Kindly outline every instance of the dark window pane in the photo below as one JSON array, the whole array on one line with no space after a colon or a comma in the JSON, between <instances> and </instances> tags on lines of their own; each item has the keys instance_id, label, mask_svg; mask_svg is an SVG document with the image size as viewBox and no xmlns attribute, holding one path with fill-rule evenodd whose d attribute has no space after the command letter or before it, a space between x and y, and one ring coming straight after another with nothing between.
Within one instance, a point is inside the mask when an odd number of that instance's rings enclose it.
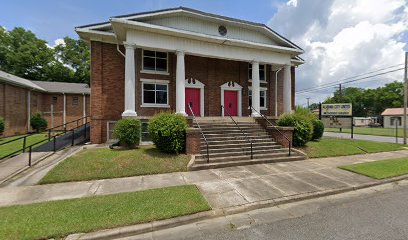
<instances>
[{"instance_id":1,"label":"dark window pane","mask_svg":"<svg viewBox=\"0 0 408 240\"><path fill-rule=\"evenodd\" d=\"M144 56L148 56L155 57L155 52L154 51L144 50Z\"/></svg>"},{"instance_id":2,"label":"dark window pane","mask_svg":"<svg viewBox=\"0 0 408 240\"><path fill-rule=\"evenodd\" d=\"M165 85L157 84L156 86L156 90L160 90L167 91L167 85Z\"/></svg>"},{"instance_id":3,"label":"dark window pane","mask_svg":"<svg viewBox=\"0 0 408 240\"><path fill-rule=\"evenodd\" d=\"M260 107L266 107L265 102L265 97L260 97Z\"/></svg>"},{"instance_id":4,"label":"dark window pane","mask_svg":"<svg viewBox=\"0 0 408 240\"><path fill-rule=\"evenodd\" d=\"M143 84L144 91L145 90L155 90L155 84L148 84L147 83Z\"/></svg>"},{"instance_id":5,"label":"dark window pane","mask_svg":"<svg viewBox=\"0 0 408 240\"><path fill-rule=\"evenodd\" d=\"M252 106L252 96L249 96L249 106Z\"/></svg>"},{"instance_id":6,"label":"dark window pane","mask_svg":"<svg viewBox=\"0 0 408 240\"><path fill-rule=\"evenodd\" d=\"M248 78L251 79L252 79L252 69L249 69L248 72Z\"/></svg>"},{"instance_id":7,"label":"dark window pane","mask_svg":"<svg viewBox=\"0 0 408 240\"><path fill-rule=\"evenodd\" d=\"M155 92L153 91L144 91L143 98L144 96L144 103L149 103L154 104L155 102Z\"/></svg>"},{"instance_id":8,"label":"dark window pane","mask_svg":"<svg viewBox=\"0 0 408 240\"><path fill-rule=\"evenodd\" d=\"M154 58L146 57L145 56L143 64L144 68L144 70L155 70L155 60Z\"/></svg>"},{"instance_id":9,"label":"dark window pane","mask_svg":"<svg viewBox=\"0 0 408 240\"><path fill-rule=\"evenodd\" d=\"M252 96L252 90L249 90L248 94L250 95L248 96Z\"/></svg>"},{"instance_id":10,"label":"dark window pane","mask_svg":"<svg viewBox=\"0 0 408 240\"><path fill-rule=\"evenodd\" d=\"M165 52L156 52L156 57L161 58L166 58L167 60L167 53Z\"/></svg>"},{"instance_id":11,"label":"dark window pane","mask_svg":"<svg viewBox=\"0 0 408 240\"><path fill-rule=\"evenodd\" d=\"M261 70L259 72L259 76L260 80L265 80L265 71Z\"/></svg>"},{"instance_id":12,"label":"dark window pane","mask_svg":"<svg viewBox=\"0 0 408 240\"><path fill-rule=\"evenodd\" d=\"M167 104L167 92L163 91L157 91L156 94L156 103L159 104Z\"/></svg>"},{"instance_id":13,"label":"dark window pane","mask_svg":"<svg viewBox=\"0 0 408 240\"><path fill-rule=\"evenodd\" d=\"M260 96L263 97L265 96L265 91L260 91Z\"/></svg>"},{"instance_id":14,"label":"dark window pane","mask_svg":"<svg viewBox=\"0 0 408 240\"><path fill-rule=\"evenodd\" d=\"M260 66L259 64L259 69L262 70L266 69L265 68L265 65L261 64Z\"/></svg>"},{"instance_id":15,"label":"dark window pane","mask_svg":"<svg viewBox=\"0 0 408 240\"><path fill-rule=\"evenodd\" d=\"M167 59L156 59L156 71L167 71Z\"/></svg>"}]
</instances>

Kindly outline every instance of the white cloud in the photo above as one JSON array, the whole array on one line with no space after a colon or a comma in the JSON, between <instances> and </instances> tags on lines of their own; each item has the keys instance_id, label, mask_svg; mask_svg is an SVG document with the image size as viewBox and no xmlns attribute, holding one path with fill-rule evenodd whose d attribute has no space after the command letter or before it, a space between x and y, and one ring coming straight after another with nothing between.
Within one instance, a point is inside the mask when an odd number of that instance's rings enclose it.
<instances>
[{"instance_id":1,"label":"white cloud","mask_svg":"<svg viewBox=\"0 0 408 240\"><path fill-rule=\"evenodd\" d=\"M351 76L402 63L404 58L404 49L407 45L402 35L407 34L408 18L408 4L403 0L307 0L291 0L284 4L280 5L277 12L269 23L272 28L292 40L307 52L302 56L306 60L306 64L297 69L297 90L313 87L318 85L335 81ZM319 92L297 95L297 103L303 104L306 97L312 97L314 101L321 101L333 91L333 89L327 89ZM379 81L373 81L359 86L366 87L376 87L391 79L402 79L403 71L385 76Z\"/></svg>"},{"instance_id":2,"label":"white cloud","mask_svg":"<svg viewBox=\"0 0 408 240\"><path fill-rule=\"evenodd\" d=\"M65 42L64 39L58 38L60 39L56 39L55 42L54 40L55 46L60 45L61 45L65 46Z\"/></svg>"}]
</instances>

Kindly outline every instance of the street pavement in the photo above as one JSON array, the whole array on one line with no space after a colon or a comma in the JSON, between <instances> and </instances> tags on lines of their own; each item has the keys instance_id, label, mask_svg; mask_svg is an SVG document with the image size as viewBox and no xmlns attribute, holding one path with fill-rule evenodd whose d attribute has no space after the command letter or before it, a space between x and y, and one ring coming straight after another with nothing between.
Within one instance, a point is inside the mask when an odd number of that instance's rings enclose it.
<instances>
[{"instance_id":1,"label":"street pavement","mask_svg":"<svg viewBox=\"0 0 408 240\"><path fill-rule=\"evenodd\" d=\"M236 207L251 206L284 200L290 198L299 198L308 194L317 194L329 191L349 190L368 185L381 183L381 181L339 169L336 166L407 156L408 150L399 151L339 157L315 159L311 159L302 161L264 164L244 166L189 172L184 172L101 180L17 187L6 187L0 188L0 206L31 203L55 200L78 198L99 195L138 191L156 188L189 184L195 184L207 200L213 209L222 209L227 211Z\"/></svg>"},{"instance_id":2,"label":"street pavement","mask_svg":"<svg viewBox=\"0 0 408 240\"><path fill-rule=\"evenodd\" d=\"M407 239L408 233L408 181L402 181L397 183L393 183L362 190L284 205L216 218L140 235L123 238L120 240L171 240L175 239L196 240L236 240L245 239L258 240L263 239L286 240L352 240L356 239L363 240L398 240Z\"/></svg>"},{"instance_id":3,"label":"street pavement","mask_svg":"<svg viewBox=\"0 0 408 240\"><path fill-rule=\"evenodd\" d=\"M379 142L384 142L395 143L397 142L395 137L384 136L368 135L358 134L354 134L354 138L352 139L359 140L365 140ZM343 138L347 139L351 139L351 134L349 133L326 132L325 132L323 136L330 137ZM398 138L398 143L402 144L403 142L403 138Z\"/></svg>"}]
</instances>

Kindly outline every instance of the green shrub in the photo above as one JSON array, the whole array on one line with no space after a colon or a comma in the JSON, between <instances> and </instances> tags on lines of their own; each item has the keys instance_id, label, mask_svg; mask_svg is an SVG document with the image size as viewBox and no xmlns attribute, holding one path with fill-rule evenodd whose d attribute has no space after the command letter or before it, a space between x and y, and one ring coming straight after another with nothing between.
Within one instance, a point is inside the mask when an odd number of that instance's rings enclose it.
<instances>
[{"instance_id":1,"label":"green shrub","mask_svg":"<svg viewBox=\"0 0 408 240\"><path fill-rule=\"evenodd\" d=\"M301 114L292 113L290 114L284 114L278 119L277 124L277 125L282 126L287 126L294 127L293 140L293 146L297 147L304 146L307 142L311 140L313 135L313 126L311 120Z\"/></svg>"},{"instance_id":2,"label":"green shrub","mask_svg":"<svg viewBox=\"0 0 408 240\"><path fill-rule=\"evenodd\" d=\"M115 137L119 140L120 145L130 148L132 148L139 145L141 132L141 124L140 120L136 119L125 118L118 121L115 125L113 133Z\"/></svg>"},{"instance_id":3,"label":"green shrub","mask_svg":"<svg viewBox=\"0 0 408 240\"><path fill-rule=\"evenodd\" d=\"M47 125L48 125L46 120L42 117L40 113L35 113L37 114L32 115L30 119L30 124L33 130L35 130L36 132L45 131L43 130L47 129Z\"/></svg>"},{"instance_id":4,"label":"green shrub","mask_svg":"<svg viewBox=\"0 0 408 240\"><path fill-rule=\"evenodd\" d=\"M323 136L324 130L324 125L322 121L318 119L314 119L312 120L313 128L313 133L312 140L316 140L321 138Z\"/></svg>"},{"instance_id":5,"label":"green shrub","mask_svg":"<svg viewBox=\"0 0 408 240\"><path fill-rule=\"evenodd\" d=\"M302 116L311 120L318 119L318 116L311 111L310 109L299 106L296 106L295 113L297 115L298 115Z\"/></svg>"},{"instance_id":6,"label":"green shrub","mask_svg":"<svg viewBox=\"0 0 408 240\"><path fill-rule=\"evenodd\" d=\"M0 135L4 132L5 128L5 123L4 119L0 117Z\"/></svg>"},{"instance_id":7,"label":"green shrub","mask_svg":"<svg viewBox=\"0 0 408 240\"><path fill-rule=\"evenodd\" d=\"M165 112L157 114L149 120L148 130L153 141L156 146L160 151L170 153L177 153L182 152L185 148L185 140L186 130L188 126L186 119L184 116L177 114Z\"/></svg>"}]
</instances>

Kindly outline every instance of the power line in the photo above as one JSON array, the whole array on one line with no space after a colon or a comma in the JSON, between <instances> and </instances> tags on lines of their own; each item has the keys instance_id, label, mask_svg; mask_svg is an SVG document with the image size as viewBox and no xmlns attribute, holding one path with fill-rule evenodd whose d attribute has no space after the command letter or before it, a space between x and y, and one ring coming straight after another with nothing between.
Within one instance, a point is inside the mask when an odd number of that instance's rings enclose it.
<instances>
[{"instance_id":1,"label":"power line","mask_svg":"<svg viewBox=\"0 0 408 240\"><path fill-rule=\"evenodd\" d=\"M351 80L343 82L340 84L345 84L355 82L366 79L374 77L383 75L394 72L399 71L404 69L405 68L400 68L398 69L392 70L385 72L372 75L364 77ZM307 89L300 91L296 92L297 94L301 94L305 93L312 92L319 90L321 90L333 87L334 86L338 85L338 83L329 83L332 85L326 86L321 86L313 88Z\"/></svg>"},{"instance_id":2,"label":"power line","mask_svg":"<svg viewBox=\"0 0 408 240\"><path fill-rule=\"evenodd\" d=\"M338 84L340 82L351 79L358 77L364 76L365 75L374 73L385 70L396 67L402 65L404 65L404 63L400 64L399 64L387 67L372 71L357 75L349 77L336 81L319 85L319 86L312 87L300 90L295 93L297 93L312 89L314 89L320 87L327 86L325 85Z\"/></svg>"}]
</instances>

